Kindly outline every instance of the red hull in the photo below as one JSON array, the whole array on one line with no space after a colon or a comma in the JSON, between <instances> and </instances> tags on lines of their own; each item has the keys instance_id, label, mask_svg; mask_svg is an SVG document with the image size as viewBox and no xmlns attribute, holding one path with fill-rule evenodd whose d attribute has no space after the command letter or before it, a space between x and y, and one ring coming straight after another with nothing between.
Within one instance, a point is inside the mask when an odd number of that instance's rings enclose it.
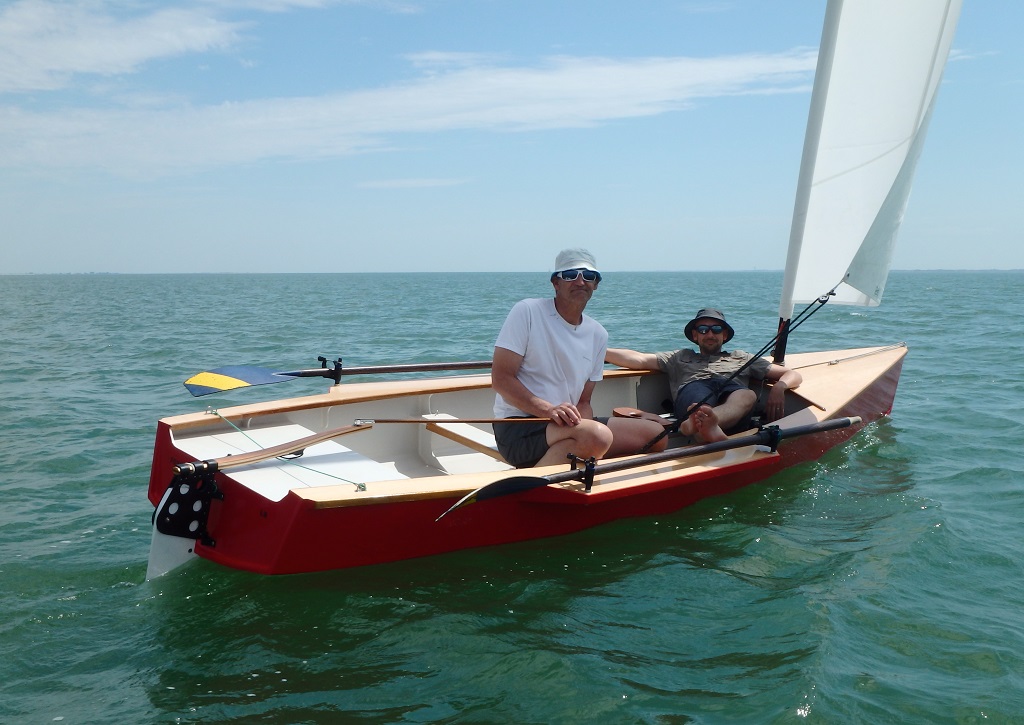
<instances>
[{"instance_id":1,"label":"red hull","mask_svg":"<svg viewBox=\"0 0 1024 725\"><path fill-rule=\"evenodd\" d=\"M435 522L457 498L433 498L322 508L292 492L279 502L270 502L222 473L216 478L225 500L213 502L207 528L216 544L210 547L196 541L196 554L229 567L265 574L282 574L321 571L390 562L465 549L568 534L623 518L667 514L709 497L722 495L767 478L789 466L814 459L853 436L860 427L890 413L902 365L902 358L840 410L832 411L829 417L860 416L862 425L786 440L779 449L779 455L754 458L720 469L683 472L677 477L607 490L596 484L590 493L555 486L543 487L467 506ZM170 443L170 430L163 423L158 431L149 496L155 506L168 485L170 466L189 459Z\"/></svg>"}]
</instances>

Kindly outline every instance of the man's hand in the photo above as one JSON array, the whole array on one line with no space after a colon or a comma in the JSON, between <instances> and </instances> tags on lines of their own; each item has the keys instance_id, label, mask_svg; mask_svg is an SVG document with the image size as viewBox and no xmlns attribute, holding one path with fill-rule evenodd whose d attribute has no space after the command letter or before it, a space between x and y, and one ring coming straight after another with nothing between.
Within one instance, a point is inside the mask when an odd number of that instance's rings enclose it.
<instances>
[{"instance_id":1,"label":"man's hand","mask_svg":"<svg viewBox=\"0 0 1024 725\"><path fill-rule=\"evenodd\" d=\"M786 383L780 380L773 385L767 397L765 408L766 415L769 421L774 421L784 416L785 409L785 392L787 388Z\"/></svg>"},{"instance_id":2,"label":"man's hand","mask_svg":"<svg viewBox=\"0 0 1024 725\"><path fill-rule=\"evenodd\" d=\"M550 408L547 414L555 424L562 426L575 426L582 420L582 416L576 406L568 402L564 402Z\"/></svg>"}]
</instances>

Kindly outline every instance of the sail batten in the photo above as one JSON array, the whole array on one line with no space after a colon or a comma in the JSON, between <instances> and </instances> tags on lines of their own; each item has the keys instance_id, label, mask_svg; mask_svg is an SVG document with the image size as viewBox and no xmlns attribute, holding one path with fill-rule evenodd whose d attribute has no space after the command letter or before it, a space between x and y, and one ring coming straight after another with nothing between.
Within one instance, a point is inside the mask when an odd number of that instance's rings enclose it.
<instances>
[{"instance_id":1,"label":"sail batten","mask_svg":"<svg viewBox=\"0 0 1024 725\"><path fill-rule=\"evenodd\" d=\"M897 235L909 198L912 181L963 0L830 0L825 16L798 185L779 318L790 319L795 302L810 302L837 286L833 302L874 306L881 302Z\"/></svg>"}]
</instances>

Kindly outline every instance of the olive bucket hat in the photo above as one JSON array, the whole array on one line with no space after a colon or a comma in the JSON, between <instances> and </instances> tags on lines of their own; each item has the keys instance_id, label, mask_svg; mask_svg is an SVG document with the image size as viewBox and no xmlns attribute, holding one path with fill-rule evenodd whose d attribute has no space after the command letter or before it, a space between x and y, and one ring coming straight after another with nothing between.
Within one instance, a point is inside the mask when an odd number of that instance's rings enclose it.
<instances>
[{"instance_id":1,"label":"olive bucket hat","mask_svg":"<svg viewBox=\"0 0 1024 725\"><path fill-rule=\"evenodd\" d=\"M696 342L693 332L698 320L703 319L711 319L719 322L725 327L725 334L724 343L728 343L733 337L735 333L734 329L728 324L723 314L720 310L713 308L701 308L692 320L688 322L684 328L684 336L692 342Z\"/></svg>"}]
</instances>

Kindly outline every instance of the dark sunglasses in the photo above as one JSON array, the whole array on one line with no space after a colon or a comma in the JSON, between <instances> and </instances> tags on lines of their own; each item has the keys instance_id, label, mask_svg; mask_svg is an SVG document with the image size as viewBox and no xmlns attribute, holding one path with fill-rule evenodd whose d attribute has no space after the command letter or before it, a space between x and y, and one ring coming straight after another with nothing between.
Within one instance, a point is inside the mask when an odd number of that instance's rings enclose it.
<instances>
[{"instance_id":1,"label":"dark sunglasses","mask_svg":"<svg viewBox=\"0 0 1024 725\"><path fill-rule=\"evenodd\" d=\"M709 332L709 331L718 334L722 332L725 329L723 325L705 325L697 325L694 329L701 334L705 334Z\"/></svg>"},{"instance_id":2,"label":"dark sunglasses","mask_svg":"<svg viewBox=\"0 0 1024 725\"><path fill-rule=\"evenodd\" d=\"M601 275L598 271L577 268L556 272L555 275L564 281L575 281L581 274L585 282L593 282L601 280Z\"/></svg>"}]
</instances>

